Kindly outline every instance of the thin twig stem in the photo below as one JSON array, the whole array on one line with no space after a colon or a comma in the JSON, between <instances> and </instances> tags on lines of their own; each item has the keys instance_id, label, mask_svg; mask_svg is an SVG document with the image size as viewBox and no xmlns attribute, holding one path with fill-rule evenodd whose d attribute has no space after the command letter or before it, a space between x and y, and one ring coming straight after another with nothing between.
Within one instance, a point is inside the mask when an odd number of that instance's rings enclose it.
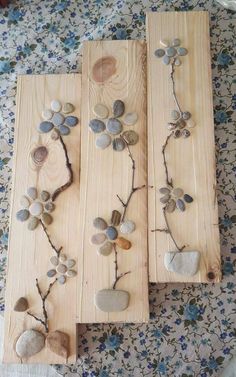
<instances>
[{"instance_id":1,"label":"thin twig stem","mask_svg":"<svg viewBox=\"0 0 236 377\"><path fill-rule=\"evenodd\" d=\"M180 253L185 247L185 245L181 247L180 248L175 240L169 225L167 218L166 211L166 207L163 208L163 213L167 229L168 229L168 232L177 249Z\"/></svg>"},{"instance_id":2,"label":"thin twig stem","mask_svg":"<svg viewBox=\"0 0 236 377\"><path fill-rule=\"evenodd\" d=\"M166 184L171 187L173 188L173 182L172 178L169 177L168 167L167 165L165 153L166 148L168 144L169 140L172 136L172 133L170 133L167 137L165 142L163 146L162 147L163 163L164 163L166 179Z\"/></svg>"},{"instance_id":3,"label":"thin twig stem","mask_svg":"<svg viewBox=\"0 0 236 377\"><path fill-rule=\"evenodd\" d=\"M155 231L162 232L169 233L169 230L167 229L163 229L157 228L150 231L153 232L157 232Z\"/></svg>"},{"instance_id":4,"label":"thin twig stem","mask_svg":"<svg viewBox=\"0 0 236 377\"><path fill-rule=\"evenodd\" d=\"M119 275L118 274L118 255L117 250L115 242L113 245L115 256L115 262L114 260L115 268L115 280L113 284L112 289L116 290L116 286L119 280L123 277L131 272L131 271L126 272Z\"/></svg>"},{"instance_id":5,"label":"thin twig stem","mask_svg":"<svg viewBox=\"0 0 236 377\"><path fill-rule=\"evenodd\" d=\"M41 219L40 221L41 225L50 245L57 255L59 258L62 248L61 246L58 250L52 242L50 237L45 226L42 221Z\"/></svg>"},{"instance_id":6,"label":"thin twig stem","mask_svg":"<svg viewBox=\"0 0 236 377\"><path fill-rule=\"evenodd\" d=\"M59 136L59 140L63 148L64 153L66 162L66 167L69 173L69 178L67 182L63 185L56 189L52 195L52 201L54 202L60 193L67 189L73 182L73 173L72 166L69 159L67 148L65 144L61 135Z\"/></svg>"},{"instance_id":7,"label":"thin twig stem","mask_svg":"<svg viewBox=\"0 0 236 377\"><path fill-rule=\"evenodd\" d=\"M179 111L180 115L182 115L182 111L177 98L175 86L175 81L174 77L175 69L175 63L176 59L174 58L172 63L171 66L171 71L170 76L172 84L172 93L177 107Z\"/></svg>"}]
</instances>

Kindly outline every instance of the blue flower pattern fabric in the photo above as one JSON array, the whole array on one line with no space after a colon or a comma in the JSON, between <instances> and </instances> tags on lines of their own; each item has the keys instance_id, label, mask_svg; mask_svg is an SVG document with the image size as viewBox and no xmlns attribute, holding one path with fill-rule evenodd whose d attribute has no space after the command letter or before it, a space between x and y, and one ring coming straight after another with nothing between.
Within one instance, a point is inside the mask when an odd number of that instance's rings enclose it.
<instances>
[{"instance_id":1,"label":"blue flower pattern fabric","mask_svg":"<svg viewBox=\"0 0 236 377\"><path fill-rule=\"evenodd\" d=\"M236 312L236 243L236 203L235 126L232 121L235 120L236 96L233 92L233 77L234 13L219 6L214 0L158 0L83 0L79 1L65 0L20 0L10 2L10 7L0 10L0 154L0 248L0 310L4 311L4 293L8 235L9 206L12 174L12 160L14 133L16 84L17 74L31 74L77 72L81 69L82 42L86 40L101 39L145 39L145 12L150 11L167 11L208 10L210 14L215 126L219 215L219 224L221 236L223 280L221 284L150 284L150 306L151 318L149 324L84 325L80 327L79 350L80 357L77 363L71 366L55 366L59 373L71 377L77 376L88 377L92 376L105 377L121 376L130 377L155 376L186 377L219 377L222 369L236 351L236 334L235 330Z\"/></svg>"}]
</instances>

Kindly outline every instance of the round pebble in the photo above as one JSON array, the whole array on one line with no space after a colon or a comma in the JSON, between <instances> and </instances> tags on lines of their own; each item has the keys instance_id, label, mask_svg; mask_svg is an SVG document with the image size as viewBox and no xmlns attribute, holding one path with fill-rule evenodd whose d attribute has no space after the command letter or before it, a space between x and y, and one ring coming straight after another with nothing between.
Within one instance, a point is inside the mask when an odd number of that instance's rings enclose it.
<instances>
[{"instance_id":1,"label":"round pebble","mask_svg":"<svg viewBox=\"0 0 236 377\"><path fill-rule=\"evenodd\" d=\"M123 139L121 138L116 138L113 140L112 147L113 145L113 150L118 151L120 151L124 150L124 149L126 145Z\"/></svg>"},{"instance_id":2,"label":"round pebble","mask_svg":"<svg viewBox=\"0 0 236 377\"><path fill-rule=\"evenodd\" d=\"M178 128L177 130L174 130L173 133L174 138L179 138L181 136L181 132Z\"/></svg>"},{"instance_id":3,"label":"round pebble","mask_svg":"<svg viewBox=\"0 0 236 377\"><path fill-rule=\"evenodd\" d=\"M35 187L31 187L27 189L27 193L30 198L34 200L37 198L37 189Z\"/></svg>"},{"instance_id":4,"label":"round pebble","mask_svg":"<svg viewBox=\"0 0 236 377\"><path fill-rule=\"evenodd\" d=\"M42 118L45 120L50 120L52 118L53 114L53 112L49 109L44 109L42 112Z\"/></svg>"},{"instance_id":5,"label":"round pebble","mask_svg":"<svg viewBox=\"0 0 236 377\"><path fill-rule=\"evenodd\" d=\"M164 196L160 198L160 202L164 204L168 202L170 198L170 196L171 195L168 194L164 195Z\"/></svg>"},{"instance_id":6,"label":"round pebble","mask_svg":"<svg viewBox=\"0 0 236 377\"><path fill-rule=\"evenodd\" d=\"M43 213L42 216L42 221L44 225L50 225L53 221L53 220L52 216L48 213Z\"/></svg>"},{"instance_id":7,"label":"round pebble","mask_svg":"<svg viewBox=\"0 0 236 377\"><path fill-rule=\"evenodd\" d=\"M46 121L44 121L40 123L38 127L38 130L42 133L46 133L50 132L53 128L54 126L52 122Z\"/></svg>"},{"instance_id":8,"label":"round pebble","mask_svg":"<svg viewBox=\"0 0 236 377\"><path fill-rule=\"evenodd\" d=\"M59 258L59 261L63 263L67 260L67 258L65 254L61 254Z\"/></svg>"},{"instance_id":9,"label":"round pebble","mask_svg":"<svg viewBox=\"0 0 236 377\"><path fill-rule=\"evenodd\" d=\"M172 42L172 46L176 47L179 46L180 46L180 39L178 38L174 38Z\"/></svg>"},{"instance_id":10,"label":"round pebble","mask_svg":"<svg viewBox=\"0 0 236 377\"><path fill-rule=\"evenodd\" d=\"M187 111L185 112L183 112L182 116L184 120L187 120L191 118L191 113Z\"/></svg>"},{"instance_id":11,"label":"round pebble","mask_svg":"<svg viewBox=\"0 0 236 377\"><path fill-rule=\"evenodd\" d=\"M113 250L113 243L112 243L108 241L98 249L98 254L105 256L106 256L110 255Z\"/></svg>"},{"instance_id":12,"label":"round pebble","mask_svg":"<svg viewBox=\"0 0 236 377\"><path fill-rule=\"evenodd\" d=\"M91 238L91 243L97 245L99 245L103 243L104 241L105 243L106 238L107 238L105 234L103 233L97 233L99 234L94 234Z\"/></svg>"},{"instance_id":13,"label":"round pebble","mask_svg":"<svg viewBox=\"0 0 236 377\"><path fill-rule=\"evenodd\" d=\"M178 50L177 51L178 55L183 56L187 55L188 51L186 48L180 47L176 49Z\"/></svg>"},{"instance_id":14,"label":"round pebble","mask_svg":"<svg viewBox=\"0 0 236 377\"><path fill-rule=\"evenodd\" d=\"M29 208L30 214L33 216L39 216L41 215L43 211L43 207L42 203L38 202L35 202L31 204Z\"/></svg>"},{"instance_id":15,"label":"round pebble","mask_svg":"<svg viewBox=\"0 0 236 377\"><path fill-rule=\"evenodd\" d=\"M188 138L191 134L189 130L185 129L182 131L182 135L184 138Z\"/></svg>"},{"instance_id":16,"label":"round pebble","mask_svg":"<svg viewBox=\"0 0 236 377\"><path fill-rule=\"evenodd\" d=\"M39 223L39 219L36 217L30 217L29 222L28 220L28 224L27 226L29 230L35 230L37 227Z\"/></svg>"},{"instance_id":17,"label":"round pebble","mask_svg":"<svg viewBox=\"0 0 236 377\"><path fill-rule=\"evenodd\" d=\"M183 201L184 200L178 199L177 199L176 203L176 207L181 211L183 211L181 212L185 211L185 205Z\"/></svg>"},{"instance_id":18,"label":"round pebble","mask_svg":"<svg viewBox=\"0 0 236 377\"><path fill-rule=\"evenodd\" d=\"M180 116L180 113L176 110L172 110L171 112L171 116L172 120L178 120Z\"/></svg>"},{"instance_id":19,"label":"round pebble","mask_svg":"<svg viewBox=\"0 0 236 377\"><path fill-rule=\"evenodd\" d=\"M38 353L44 348L45 344L45 339L44 335L40 332L32 329L28 330L26 330L21 333L15 344L15 349L16 353L20 359L25 359L27 360L32 356Z\"/></svg>"},{"instance_id":20,"label":"round pebble","mask_svg":"<svg viewBox=\"0 0 236 377\"><path fill-rule=\"evenodd\" d=\"M75 127L78 123L79 121L77 117L73 116L68 116L65 118L65 122L64 122L66 126L73 127Z\"/></svg>"},{"instance_id":21,"label":"round pebble","mask_svg":"<svg viewBox=\"0 0 236 377\"><path fill-rule=\"evenodd\" d=\"M128 220L124 221L120 226L120 229L121 233L125 234L129 234L133 232L135 230L135 226L136 227L134 222L130 220Z\"/></svg>"},{"instance_id":22,"label":"round pebble","mask_svg":"<svg viewBox=\"0 0 236 377\"><path fill-rule=\"evenodd\" d=\"M47 272L47 276L51 278L52 277L56 275L56 270L54 269L52 269Z\"/></svg>"},{"instance_id":23,"label":"round pebble","mask_svg":"<svg viewBox=\"0 0 236 377\"><path fill-rule=\"evenodd\" d=\"M160 42L161 45L165 47L169 47L169 41L166 39L161 39Z\"/></svg>"},{"instance_id":24,"label":"round pebble","mask_svg":"<svg viewBox=\"0 0 236 377\"><path fill-rule=\"evenodd\" d=\"M40 195L41 200L45 202L46 201L50 198L50 193L48 191L44 190L43 190Z\"/></svg>"},{"instance_id":25,"label":"round pebble","mask_svg":"<svg viewBox=\"0 0 236 377\"><path fill-rule=\"evenodd\" d=\"M106 127L105 126L104 122L98 119L92 119L91 121L90 119L89 125L90 129L95 133L99 133L105 130Z\"/></svg>"},{"instance_id":26,"label":"round pebble","mask_svg":"<svg viewBox=\"0 0 236 377\"><path fill-rule=\"evenodd\" d=\"M170 193L170 189L166 187L163 187L159 189L159 192L162 194L169 194Z\"/></svg>"},{"instance_id":27,"label":"round pebble","mask_svg":"<svg viewBox=\"0 0 236 377\"><path fill-rule=\"evenodd\" d=\"M94 219L93 222L93 226L97 229L101 230L105 230L107 227L107 223L103 218L99 217L98 217Z\"/></svg>"},{"instance_id":28,"label":"round pebble","mask_svg":"<svg viewBox=\"0 0 236 377\"><path fill-rule=\"evenodd\" d=\"M116 135L121 133L123 127L122 126L121 122L117 119L113 118L109 118L107 124L106 129L107 127L107 131L113 135Z\"/></svg>"},{"instance_id":29,"label":"round pebble","mask_svg":"<svg viewBox=\"0 0 236 377\"><path fill-rule=\"evenodd\" d=\"M20 200L20 203L23 208L28 208L30 204L30 200L25 196L22 196Z\"/></svg>"},{"instance_id":30,"label":"round pebble","mask_svg":"<svg viewBox=\"0 0 236 377\"><path fill-rule=\"evenodd\" d=\"M163 57L163 62L166 66L167 65L170 63L170 57L166 55Z\"/></svg>"},{"instance_id":31,"label":"round pebble","mask_svg":"<svg viewBox=\"0 0 236 377\"><path fill-rule=\"evenodd\" d=\"M59 126L63 124L64 120L65 119L63 114L59 113L54 113L54 114L51 121L54 125L55 126Z\"/></svg>"},{"instance_id":32,"label":"round pebble","mask_svg":"<svg viewBox=\"0 0 236 377\"><path fill-rule=\"evenodd\" d=\"M139 136L135 131L131 130L127 131L125 131L122 135L122 136L126 142L126 143L130 145L134 145L138 142L139 138Z\"/></svg>"},{"instance_id":33,"label":"round pebble","mask_svg":"<svg viewBox=\"0 0 236 377\"><path fill-rule=\"evenodd\" d=\"M55 112L59 112L61 110L62 106L60 101L55 99L55 101L54 99L51 103L51 109Z\"/></svg>"},{"instance_id":34,"label":"round pebble","mask_svg":"<svg viewBox=\"0 0 236 377\"><path fill-rule=\"evenodd\" d=\"M160 58L164 56L165 55L165 51L162 49L157 49L154 53L156 57Z\"/></svg>"},{"instance_id":35,"label":"round pebble","mask_svg":"<svg viewBox=\"0 0 236 377\"><path fill-rule=\"evenodd\" d=\"M130 112L126 114L125 113L124 119L124 123L129 126L131 126L135 125L138 119L138 114L135 112Z\"/></svg>"},{"instance_id":36,"label":"round pebble","mask_svg":"<svg viewBox=\"0 0 236 377\"><path fill-rule=\"evenodd\" d=\"M124 113L125 109L125 105L123 101L119 100L116 100L113 104L113 113L114 117L121 117Z\"/></svg>"},{"instance_id":37,"label":"round pebble","mask_svg":"<svg viewBox=\"0 0 236 377\"><path fill-rule=\"evenodd\" d=\"M176 126L180 128L178 129L183 129L186 125L186 123L184 119L179 119L176 124L178 125Z\"/></svg>"},{"instance_id":38,"label":"round pebble","mask_svg":"<svg viewBox=\"0 0 236 377\"><path fill-rule=\"evenodd\" d=\"M66 276L70 277L68 278L75 277L77 273L75 270L70 270L72 269L68 270L66 273Z\"/></svg>"},{"instance_id":39,"label":"round pebble","mask_svg":"<svg viewBox=\"0 0 236 377\"><path fill-rule=\"evenodd\" d=\"M166 50L166 55L169 57L174 57L175 56L177 52L175 48L173 47L168 47Z\"/></svg>"},{"instance_id":40,"label":"round pebble","mask_svg":"<svg viewBox=\"0 0 236 377\"><path fill-rule=\"evenodd\" d=\"M69 134L70 133L70 129L66 126L64 125L63 125L59 126L59 128L60 134L65 136Z\"/></svg>"},{"instance_id":41,"label":"round pebble","mask_svg":"<svg viewBox=\"0 0 236 377\"><path fill-rule=\"evenodd\" d=\"M183 198L186 203L190 203L193 202L193 198L189 195L188 194L184 194Z\"/></svg>"},{"instance_id":42,"label":"round pebble","mask_svg":"<svg viewBox=\"0 0 236 377\"><path fill-rule=\"evenodd\" d=\"M107 118L109 114L109 110L108 109L104 104L99 103L95 105L93 109L94 114L99 118L103 119Z\"/></svg>"},{"instance_id":43,"label":"round pebble","mask_svg":"<svg viewBox=\"0 0 236 377\"><path fill-rule=\"evenodd\" d=\"M42 165L46 159L48 155L48 149L44 146L42 145L36 148L32 151L31 156L35 164Z\"/></svg>"},{"instance_id":44,"label":"round pebble","mask_svg":"<svg viewBox=\"0 0 236 377\"><path fill-rule=\"evenodd\" d=\"M68 268L72 268L76 263L77 262L73 259L68 259L66 263L66 265Z\"/></svg>"},{"instance_id":45,"label":"round pebble","mask_svg":"<svg viewBox=\"0 0 236 377\"><path fill-rule=\"evenodd\" d=\"M121 249L128 250L130 249L132 245L130 241L122 237L118 237L116 241L117 246L121 248Z\"/></svg>"},{"instance_id":46,"label":"round pebble","mask_svg":"<svg viewBox=\"0 0 236 377\"><path fill-rule=\"evenodd\" d=\"M55 208L55 204L53 202L49 202L44 205L46 206L44 206L46 211L49 212L53 212Z\"/></svg>"},{"instance_id":47,"label":"round pebble","mask_svg":"<svg viewBox=\"0 0 236 377\"><path fill-rule=\"evenodd\" d=\"M65 114L68 114L73 112L74 110L75 109L73 104L69 103L65 103L62 108L62 112Z\"/></svg>"},{"instance_id":48,"label":"round pebble","mask_svg":"<svg viewBox=\"0 0 236 377\"><path fill-rule=\"evenodd\" d=\"M174 211L176 207L176 205L175 200L171 199L170 199L166 206L166 211L169 213L175 212Z\"/></svg>"},{"instance_id":49,"label":"round pebble","mask_svg":"<svg viewBox=\"0 0 236 377\"><path fill-rule=\"evenodd\" d=\"M174 63L176 66L180 66L181 64L181 60L178 58L176 58Z\"/></svg>"},{"instance_id":50,"label":"round pebble","mask_svg":"<svg viewBox=\"0 0 236 377\"><path fill-rule=\"evenodd\" d=\"M66 273L67 269L67 266L63 264L59 264L56 269L57 272L62 274Z\"/></svg>"},{"instance_id":51,"label":"round pebble","mask_svg":"<svg viewBox=\"0 0 236 377\"><path fill-rule=\"evenodd\" d=\"M52 256L50 259L51 264L55 266L57 266L59 264L59 260L57 256Z\"/></svg>"},{"instance_id":52,"label":"round pebble","mask_svg":"<svg viewBox=\"0 0 236 377\"><path fill-rule=\"evenodd\" d=\"M111 226L108 226L106 230L106 234L108 238L108 239L113 240L115 240L117 238L118 234L118 233L115 227Z\"/></svg>"},{"instance_id":53,"label":"round pebble","mask_svg":"<svg viewBox=\"0 0 236 377\"><path fill-rule=\"evenodd\" d=\"M60 134L59 130L54 128L50 136L51 136L51 139L55 141L59 139L60 135Z\"/></svg>"},{"instance_id":54,"label":"round pebble","mask_svg":"<svg viewBox=\"0 0 236 377\"><path fill-rule=\"evenodd\" d=\"M174 123L168 123L167 126L168 130L171 130L172 131L176 129L177 125Z\"/></svg>"},{"instance_id":55,"label":"round pebble","mask_svg":"<svg viewBox=\"0 0 236 377\"><path fill-rule=\"evenodd\" d=\"M192 118L190 118L187 122L187 126L190 128L194 128L196 124Z\"/></svg>"},{"instance_id":56,"label":"round pebble","mask_svg":"<svg viewBox=\"0 0 236 377\"><path fill-rule=\"evenodd\" d=\"M62 275L58 277L58 283L62 285L65 284L66 280L66 277L63 275Z\"/></svg>"},{"instance_id":57,"label":"round pebble","mask_svg":"<svg viewBox=\"0 0 236 377\"><path fill-rule=\"evenodd\" d=\"M183 189L179 188L175 188L174 190L173 188L172 194L177 198L178 198L182 197L184 193Z\"/></svg>"},{"instance_id":58,"label":"round pebble","mask_svg":"<svg viewBox=\"0 0 236 377\"><path fill-rule=\"evenodd\" d=\"M104 133L98 136L97 137L95 143L96 147L103 150L107 148L111 143L112 139L111 139L110 135Z\"/></svg>"},{"instance_id":59,"label":"round pebble","mask_svg":"<svg viewBox=\"0 0 236 377\"><path fill-rule=\"evenodd\" d=\"M17 220L22 222L26 221L29 217L30 214L28 210L26 209L21 209L23 210L19 210L16 214L16 216Z\"/></svg>"}]
</instances>

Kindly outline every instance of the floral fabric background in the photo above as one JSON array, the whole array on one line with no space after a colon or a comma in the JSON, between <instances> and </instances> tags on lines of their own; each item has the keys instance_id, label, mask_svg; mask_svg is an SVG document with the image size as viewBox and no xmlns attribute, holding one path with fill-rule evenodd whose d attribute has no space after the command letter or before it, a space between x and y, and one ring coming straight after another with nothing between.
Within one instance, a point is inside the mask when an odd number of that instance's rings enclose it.
<instances>
[{"instance_id":1,"label":"floral fabric background","mask_svg":"<svg viewBox=\"0 0 236 377\"><path fill-rule=\"evenodd\" d=\"M0 248L0 310L4 312L4 293L8 235L9 205L11 186L12 158L14 137L14 127L16 82L18 74L60 73L80 71L82 41L90 39L145 39L145 11L190 10L206 10L210 11L215 126L219 212L219 223L221 234L223 282L216 285L164 284L150 285L150 303L151 319L149 324L141 325L127 324L82 326L78 352L81 357L74 366L55 366L59 373L66 376L99 377L121 376L130 377L153 376L194 377L220 376L222 369L236 352L236 332L235 328L236 314L236 246L235 242L236 230L236 144L235 119L234 68L233 45L235 41L235 22L234 13L221 7L217 2L210 0L176 0L125 0L22 0L11 1L8 8L0 9L0 202Z\"/></svg>"}]
</instances>

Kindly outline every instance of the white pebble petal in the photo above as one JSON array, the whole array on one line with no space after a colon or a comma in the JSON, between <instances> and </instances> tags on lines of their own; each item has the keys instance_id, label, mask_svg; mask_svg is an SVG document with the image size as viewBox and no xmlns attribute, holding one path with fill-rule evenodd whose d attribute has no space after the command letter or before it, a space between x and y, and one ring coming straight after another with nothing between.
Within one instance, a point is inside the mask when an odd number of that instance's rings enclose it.
<instances>
[{"instance_id":1,"label":"white pebble petal","mask_svg":"<svg viewBox=\"0 0 236 377\"><path fill-rule=\"evenodd\" d=\"M55 112L59 112L61 110L62 106L60 101L55 99L55 101L54 99L51 103L51 109Z\"/></svg>"}]
</instances>

